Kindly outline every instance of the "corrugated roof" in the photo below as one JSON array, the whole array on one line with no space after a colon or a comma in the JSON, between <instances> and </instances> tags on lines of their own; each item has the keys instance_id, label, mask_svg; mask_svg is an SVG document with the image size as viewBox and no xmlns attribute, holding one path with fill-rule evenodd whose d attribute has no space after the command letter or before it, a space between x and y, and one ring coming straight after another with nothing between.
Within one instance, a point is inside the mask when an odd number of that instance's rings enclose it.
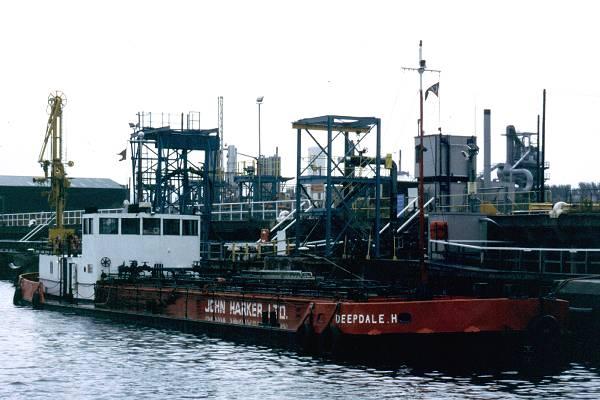
<instances>
[{"instance_id":1,"label":"corrugated roof","mask_svg":"<svg viewBox=\"0 0 600 400\"><path fill-rule=\"evenodd\" d=\"M86 188L109 189L123 189L123 186L112 180L107 178L75 178L70 178L71 184L70 188ZM0 175L0 186L19 187L32 187L49 186L49 180L45 183L37 183L33 182L33 176L4 176Z\"/></svg>"}]
</instances>

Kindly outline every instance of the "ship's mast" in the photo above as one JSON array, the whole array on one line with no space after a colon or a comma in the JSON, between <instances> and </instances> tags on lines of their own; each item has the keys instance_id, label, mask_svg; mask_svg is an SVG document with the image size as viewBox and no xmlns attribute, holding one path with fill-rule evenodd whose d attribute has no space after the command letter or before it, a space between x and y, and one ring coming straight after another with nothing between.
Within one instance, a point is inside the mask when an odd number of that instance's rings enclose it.
<instances>
[{"instance_id":1,"label":"ship's mast","mask_svg":"<svg viewBox=\"0 0 600 400\"><path fill-rule=\"evenodd\" d=\"M425 264L425 225L424 202L424 167L423 160L424 144L423 99L423 72L435 72L439 73L440 71L426 68L426 62L423 58L422 53L422 40L419 43L419 68L402 68L406 70L417 71L419 74L419 125L419 147L417 152L419 160L418 196L419 214L419 255L420 279L423 286L427 284L427 270Z\"/></svg>"}]
</instances>

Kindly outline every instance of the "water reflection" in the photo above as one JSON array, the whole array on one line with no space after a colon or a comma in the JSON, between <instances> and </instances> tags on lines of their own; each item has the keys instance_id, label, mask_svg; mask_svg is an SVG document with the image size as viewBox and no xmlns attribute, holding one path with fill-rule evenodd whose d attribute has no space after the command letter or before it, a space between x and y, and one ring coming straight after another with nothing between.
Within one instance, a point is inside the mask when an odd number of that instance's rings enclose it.
<instances>
[{"instance_id":1,"label":"water reflection","mask_svg":"<svg viewBox=\"0 0 600 400\"><path fill-rule=\"evenodd\" d=\"M585 399L600 398L600 380L597 361L568 362L558 372L533 375L512 369L499 370L494 368L458 369L449 366L357 363L316 358L281 349L249 344L235 343L221 339L126 324L117 324L103 320L12 306L12 286L0 281L0 346L2 357L0 365L0 398L114 399L119 398L180 398L309 399L316 398L339 399L438 399L572 398Z\"/></svg>"}]
</instances>

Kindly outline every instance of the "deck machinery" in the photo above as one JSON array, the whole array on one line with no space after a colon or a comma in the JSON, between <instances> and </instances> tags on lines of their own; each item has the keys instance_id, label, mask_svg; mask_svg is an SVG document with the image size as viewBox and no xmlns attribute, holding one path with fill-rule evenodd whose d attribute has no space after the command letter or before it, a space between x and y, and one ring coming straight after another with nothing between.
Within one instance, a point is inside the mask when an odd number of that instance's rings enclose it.
<instances>
[{"instance_id":1,"label":"deck machinery","mask_svg":"<svg viewBox=\"0 0 600 400\"><path fill-rule=\"evenodd\" d=\"M34 177L32 181L42 184L50 180L50 190L48 194L49 203L55 207L55 226L49 229L49 240L55 254L60 254L65 251L71 252L72 242L74 235L74 230L65 228L63 217L66 201L66 192L70 184L63 161L63 109L66 103L66 96L60 92L50 93L48 100L48 111L49 115L43 144L40 153L38 161L44 172L44 177ZM68 162L66 166L73 166L73 162Z\"/></svg>"}]
</instances>

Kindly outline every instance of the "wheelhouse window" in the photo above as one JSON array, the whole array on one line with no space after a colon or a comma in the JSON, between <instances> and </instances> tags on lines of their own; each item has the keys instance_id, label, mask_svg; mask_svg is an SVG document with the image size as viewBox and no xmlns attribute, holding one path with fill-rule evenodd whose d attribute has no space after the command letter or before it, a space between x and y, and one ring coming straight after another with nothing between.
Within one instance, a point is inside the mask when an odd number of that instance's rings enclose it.
<instances>
[{"instance_id":1,"label":"wheelhouse window","mask_svg":"<svg viewBox=\"0 0 600 400\"><path fill-rule=\"evenodd\" d=\"M93 218L84 218L83 223L83 234L90 234L90 235L94 233L93 230Z\"/></svg>"},{"instance_id":2,"label":"wheelhouse window","mask_svg":"<svg viewBox=\"0 0 600 400\"><path fill-rule=\"evenodd\" d=\"M198 234L198 220L182 220L182 234L186 236L197 236Z\"/></svg>"},{"instance_id":3,"label":"wheelhouse window","mask_svg":"<svg viewBox=\"0 0 600 400\"><path fill-rule=\"evenodd\" d=\"M140 233L140 219L138 218L122 218L121 221L121 234L126 235L139 235Z\"/></svg>"},{"instance_id":4,"label":"wheelhouse window","mask_svg":"<svg viewBox=\"0 0 600 400\"><path fill-rule=\"evenodd\" d=\"M142 223L143 221L143 235L160 235L160 219L158 218L143 218Z\"/></svg>"},{"instance_id":5,"label":"wheelhouse window","mask_svg":"<svg viewBox=\"0 0 600 400\"><path fill-rule=\"evenodd\" d=\"M176 236L180 235L180 220L178 219L163 219L163 235L176 235Z\"/></svg>"},{"instance_id":6,"label":"wheelhouse window","mask_svg":"<svg viewBox=\"0 0 600 400\"><path fill-rule=\"evenodd\" d=\"M102 234L118 234L118 218L99 218L99 233Z\"/></svg>"}]
</instances>

